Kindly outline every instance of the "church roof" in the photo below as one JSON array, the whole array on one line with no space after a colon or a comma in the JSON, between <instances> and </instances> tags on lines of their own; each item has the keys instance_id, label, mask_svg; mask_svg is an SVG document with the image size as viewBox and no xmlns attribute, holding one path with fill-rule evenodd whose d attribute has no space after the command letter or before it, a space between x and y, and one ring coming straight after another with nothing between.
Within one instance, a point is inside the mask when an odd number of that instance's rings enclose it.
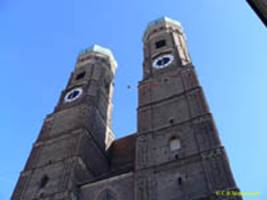
<instances>
[{"instance_id":1,"label":"church roof","mask_svg":"<svg viewBox=\"0 0 267 200\"><path fill-rule=\"evenodd\" d=\"M104 173L100 175L93 180L87 181L89 182L84 182L79 185L80 187L82 186L108 178L134 171L135 156L136 136L138 134L132 134L125 137L115 140L112 144L109 149L110 169Z\"/></svg>"},{"instance_id":2,"label":"church roof","mask_svg":"<svg viewBox=\"0 0 267 200\"><path fill-rule=\"evenodd\" d=\"M132 170L134 166L135 152L136 138L136 134L132 134L132 135L127 136L117 140L115 140L110 149L111 166L111 170L114 172L128 171Z\"/></svg>"}]
</instances>

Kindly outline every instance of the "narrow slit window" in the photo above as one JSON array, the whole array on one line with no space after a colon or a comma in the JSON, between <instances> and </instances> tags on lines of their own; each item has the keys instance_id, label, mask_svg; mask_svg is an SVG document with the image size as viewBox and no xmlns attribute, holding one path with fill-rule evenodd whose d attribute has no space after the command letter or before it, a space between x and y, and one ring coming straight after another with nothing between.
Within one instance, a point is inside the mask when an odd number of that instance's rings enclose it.
<instances>
[{"instance_id":1,"label":"narrow slit window","mask_svg":"<svg viewBox=\"0 0 267 200\"><path fill-rule=\"evenodd\" d=\"M107 92L108 94L109 92L110 86L107 82L105 85L105 89Z\"/></svg>"},{"instance_id":2,"label":"narrow slit window","mask_svg":"<svg viewBox=\"0 0 267 200\"><path fill-rule=\"evenodd\" d=\"M178 185L182 185L183 181L182 177L178 177Z\"/></svg>"}]
</instances>

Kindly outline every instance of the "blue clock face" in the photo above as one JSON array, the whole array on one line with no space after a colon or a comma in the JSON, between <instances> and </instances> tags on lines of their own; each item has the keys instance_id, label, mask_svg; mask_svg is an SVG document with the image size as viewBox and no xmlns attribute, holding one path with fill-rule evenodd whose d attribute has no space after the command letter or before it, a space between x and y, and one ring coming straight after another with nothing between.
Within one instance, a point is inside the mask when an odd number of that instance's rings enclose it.
<instances>
[{"instance_id":1,"label":"blue clock face","mask_svg":"<svg viewBox=\"0 0 267 200\"><path fill-rule=\"evenodd\" d=\"M172 63L174 59L174 56L170 54L166 54L168 55L163 55L156 58L153 62L153 67L156 68L162 68L166 67Z\"/></svg>"},{"instance_id":2,"label":"blue clock face","mask_svg":"<svg viewBox=\"0 0 267 200\"><path fill-rule=\"evenodd\" d=\"M82 92L82 88L75 88L73 89L66 94L64 100L66 101L64 102L69 102L73 101L77 99L81 96Z\"/></svg>"}]
</instances>

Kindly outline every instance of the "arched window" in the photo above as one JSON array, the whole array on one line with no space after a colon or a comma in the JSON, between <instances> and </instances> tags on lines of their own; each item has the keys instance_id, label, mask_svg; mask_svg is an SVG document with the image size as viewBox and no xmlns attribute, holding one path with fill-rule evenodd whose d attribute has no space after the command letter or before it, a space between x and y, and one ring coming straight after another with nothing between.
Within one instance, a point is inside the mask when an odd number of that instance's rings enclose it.
<instances>
[{"instance_id":1,"label":"arched window","mask_svg":"<svg viewBox=\"0 0 267 200\"><path fill-rule=\"evenodd\" d=\"M49 180L49 177L46 175L44 175L41 180L39 185L39 189L40 189L44 188L47 184Z\"/></svg>"},{"instance_id":2,"label":"arched window","mask_svg":"<svg viewBox=\"0 0 267 200\"><path fill-rule=\"evenodd\" d=\"M169 143L169 147L171 151L175 151L180 149L181 148L181 144L180 140L176 137L175 137L171 138L171 139Z\"/></svg>"}]
</instances>

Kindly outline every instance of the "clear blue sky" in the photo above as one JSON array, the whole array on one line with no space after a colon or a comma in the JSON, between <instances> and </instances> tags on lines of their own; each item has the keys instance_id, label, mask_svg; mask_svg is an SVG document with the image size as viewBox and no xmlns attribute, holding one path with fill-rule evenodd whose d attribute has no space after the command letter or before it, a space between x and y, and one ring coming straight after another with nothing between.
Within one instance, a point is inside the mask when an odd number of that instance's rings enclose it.
<instances>
[{"instance_id":1,"label":"clear blue sky","mask_svg":"<svg viewBox=\"0 0 267 200\"><path fill-rule=\"evenodd\" d=\"M147 23L152 20L165 15L178 20L183 24L188 40L189 50L215 119L222 141L226 148L237 183L241 190L246 192L255 191L262 192L261 196L255 197L245 197L244 199L267 200L267 161L266 108L267 64L267 30L244 0L132 0L128 1L118 0L111 1L103 0L92 1L84 0L48 0L44 1L28 0L0 0L0 7L0 84L1 94L0 103L1 107L0 122L1 143L0 148L0 200L5 200L9 199L20 172L24 166L32 145L38 134L45 115L51 112L54 107L74 65L78 52L82 49L97 43L112 49L119 65L116 77L116 84L114 100L113 128L118 138L136 131L137 83L142 78L142 35ZM127 89L127 85L132 85L132 89Z\"/></svg>"}]
</instances>

